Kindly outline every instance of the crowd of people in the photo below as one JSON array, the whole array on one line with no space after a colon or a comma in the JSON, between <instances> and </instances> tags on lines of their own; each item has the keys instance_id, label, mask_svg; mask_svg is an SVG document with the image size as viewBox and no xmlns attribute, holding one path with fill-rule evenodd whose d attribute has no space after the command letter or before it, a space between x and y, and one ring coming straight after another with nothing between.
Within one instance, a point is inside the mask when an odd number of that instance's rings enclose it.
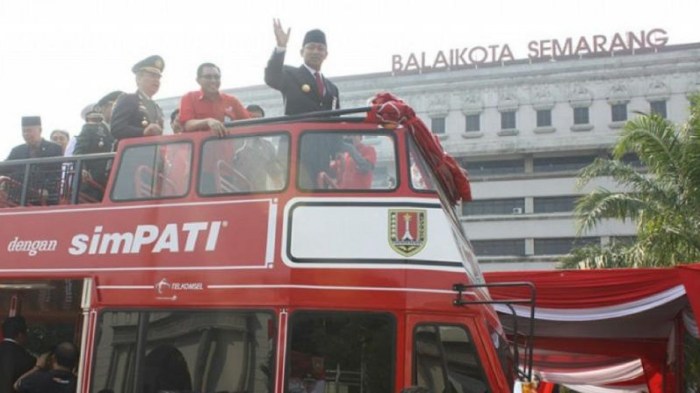
<instances>
[{"instance_id":1,"label":"crowd of people","mask_svg":"<svg viewBox=\"0 0 700 393\"><path fill-rule=\"evenodd\" d=\"M71 137L66 130L54 130L50 135L50 142L42 138L41 118L37 116L22 117L22 133L25 143L13 148L7 160L91 154L114 151L120 139L162 135L164 131L164 114L160 107L153 99L160 87L160 80L165 68L165 61L161 56L153 55L136 63L131 70L135 76L136 90L133 94L114 90L87 107L81 113L85 123L77 137ZM264 79L267 85L281 92L285 115L291 115L340 108L339 91L336 85L321 73L322 65L328 55L326 37L323 31L316 29L309 31L305 34L300 52L304 64L298 67L284 65L291 29L284 29L279 19L274 19L273 24L276 46L265 68ZM244 106L238 98L220 91L222 70L213 63L205 62L196 69L196 80L200 88L187 93L181 97L179 108L170 115L170 123L173 133L209 131L221 137L227 134L225 122L264 116L264 110L258 105ZM352 143L345 143L340 137L323 140L323 146L309 146L312 151L323 152L324 156L315 162L311 161L308 166L309 181L313 183L320 172L332 173L331 163L339 153L349 153L352 157L363 159ZM101 165L102 172L85 168L82 175L104 185L107 176L96 174L105 172ZM365 172L374 164L363 160L360 170Z\"/></svg>"},{"instance_id":2,"label":"crowd of people","mask_svg":"<svg viewBox=\"0 0 700 393\"><path fill-rule=\"evenodd\" d=\"M20 316L6 318L2 325L2 331L3 339L0 343L0 391L4 392L35 393L71 393L76 391L76 370L79 355L77 347L72 342L62 342L57 344L48 352L36 357L28 352L25 348L28 338L28 331L25 319Z\"/></svg>"}]
</instances>

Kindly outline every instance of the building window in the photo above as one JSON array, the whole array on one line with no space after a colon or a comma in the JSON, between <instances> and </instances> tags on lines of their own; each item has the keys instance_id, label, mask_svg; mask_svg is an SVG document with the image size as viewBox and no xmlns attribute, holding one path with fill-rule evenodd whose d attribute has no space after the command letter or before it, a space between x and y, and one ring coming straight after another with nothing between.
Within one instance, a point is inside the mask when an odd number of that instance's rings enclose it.
<instances>
[{"instance_id":1,"label":"building window","mask_svg":"<svg viewBox=\"0 0 700 393\"><path fill-rule=\"evenodd\" d=\"M501 129L515 129L516 127L516 112L514 111L503 111L505 112L501 112Z\"/></svg>"},{"instance_id":2,"label":"building window","mask_svg":"<svg viewBox=\"0 0 700 393\"><path fill-rule=\"evenodd\" d=\"M534 239L534 255L563 255L568 254L575 248L577 248L592 244L600 244L600 238L596 237L576 238L570 237L572 238L560 238L538 239Z\"/></svg>"},{"instance_id":3,"label":"building window","mask_svg":"<svg viewBox=\"0 0 700 393\"><path fill-rule=\"evenodd\" d=\"M469 115L466 115L465 120L466 118L466 126L465 131L468 132L476 132L480 131L480 114L473 114Z\"/></svg>"},{"instance_id":4,"label":"building window","mask_svg":"<svg viewBox=\"0 0 700 393\"><path fill-rule=\"evenodd\" d=\"M445 132L445 122L446 118L444 117L432 117L431 120L431 130L436 134L444 134Z\"/></svg>"},{"instance_id":5,"label":"building window","mask_svg":"<svg viewBox=\"0 0 700 393\"><path fill-rule=\"evenodd\" d=\"M476 161L472 162L466 161L463 157L458 161L462 167L467 169L471 177L481 177L497 175L506 175L523 174L525 171L525 163L523 159L517 160L487 161Z\"/></svg>"},{"instance_id":6,"label":"building window","mask_svg":"<svg viewBox=\"0 0 700 393\"><path fill-rule=\"evenodd\" d=\"M498 240L475 240L471 241L474 248L475 252L478 257L487 256L521 256L525 255L525 239L500 239Z\"/></svg>"},{"instance_id":7,"label":"building window","mask_svg":"<svg viewBox=\"0 0 700 393\"><path fill-rule=\"evenodd\" d=\"M551 111L550 109L546 109L544 110L537 110L537 127L550 127L552 124Z\"/></svg>"},{"instance_id":8,"label":"building window","mask_svg":"<svg viewBox=\"0 0 700 393\"><path fill-rule=\"evenodd\" d=\"M533 198L533 207L534 213L549 213L572 212L579 196L558 196L554 197L537 197Z\"/></svg>"},{"instance_id":9,"label":"building window","mask_svg":"<svg viewBox=\"0 0 700 393\"><path fill-rule=\"evenodd\" d=\"M650 104L650 109L651 113L654 113L658 115L663 118L667 118L667 114L666 101L664 100L659 100L655 101L651 101Z\"/></svg>"},{"instance_id":10,"label":"building window","mask_svg":"<svg viewBox=\"0 0 700 393\"><path fill-rule=\"evenodd\" d=\"M468 203L464 203L462 208L464 216L491 215L500 215L521 214L524 212L525 204L524 198L512 198L508 199L499 199L479 200L475 200Z\"/></svg>"},{"instance_id":11,"label":"building window","mask_svg":"<svg viewBox=\"0 0 700 393\"><path fill-rule=\"evenodd\" d=\"M581 124L589 124L589 108L587 107L575 107L573 112L574 116L574 124L580 125Z\"/></svg>"},{"instance_id":12,"label":"building window","mask_svg":"<svg viewBox=\"0 0 700 393\"><path fill-rule=\"evenodd\" d=\"M623 103L619 103L621 104L615 104L611 105L611 113L612 121L615 122L626 121L627 119L627 104Z\"/></svg>"},{"instance_id":13,"label":"building window","mask_svg":"<svg viewBox=\"0 0 700 393\"><path fill-rule=\"evenodd\" d=\"M616 245L629 246L633 244L637 241L637 240L636 236L614 236L610 238L611 245L612 244Z\"/></svg>"},{"instance_id":14,"label":"building window","mask_svg":"<svg viewBox=\"0 0 700 393\"><path fill-rule=\"evenodd\" d=\"M645 168L644 164L642 163L637 154L633 153L627 153L620 158L620 161L635 168L636 169L640 169L640 170ZM609 159L612 159L612 156L610 156Z\"/></svg>"},{"instance_id":15,"label":"building window","mask_svg":"<svg viewBox=\"0 0 700 393\"><path fill-rule=\"evenodd\" d=\"M540 172L568 172L577 171L591 164L598 156L593 155L591 156L575 156L553 157L539 157L533 159L533 170L535 173Z\"/></svg>"}]
</instances>

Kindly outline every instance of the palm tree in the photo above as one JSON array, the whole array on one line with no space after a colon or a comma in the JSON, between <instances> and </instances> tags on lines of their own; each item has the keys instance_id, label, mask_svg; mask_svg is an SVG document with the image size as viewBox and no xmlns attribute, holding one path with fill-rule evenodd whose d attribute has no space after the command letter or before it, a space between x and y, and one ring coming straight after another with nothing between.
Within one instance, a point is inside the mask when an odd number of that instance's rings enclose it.
<instances>
[{"instance_id":1,"label":"palm tree","mask_svg":"<svg viewBox=\"0 0 700 393\"><path fill-rule=\"evenodd\" d=\"M629 244L613 243L607 247L589 246L573 250L571 255L564 259L562 267L587 269L596 268L668 266L700 260L700 94L691 98L690 117L684 125L677 126L654 114L644 114L628 122L613 150L612 159L599 159L583 170L579 176L578 186L583 187L597 177L607 176L622 186L623 192L599 188L581 198L575 207L579 235L606 219L631 220L637 225L637 239ZM684 342L685 372L685 391L698 391L697 379L700 374L700 341L686 335ZM620 159L628 152L634 152L647 169L646 173L642 173Z\"/></svg>"},{"instance_id":2,"label":"palm tree","mask_svg":"<svg viewBox=\"0 0 700 393\"><path fill-rule=\"evenodd\" d=\"M629 244L615 244L605 247L588 247L576 250L564 260L563 267L580 268L669 266L700 260L700 173L700 94L691 98L690 117L684 125L677 126L655 114L642 114L626 124L613 150L611 159L598 159L580 172L578 186L583 187L598 177L609 177L622 187L623 191L613 191L600 187L579 199L575 209L579 235L593 228L605 219L630 220L637 225L637 240ZM645 174L621 160L629 152L635 153L646 169Z\"/></svg>"}]
</instances>

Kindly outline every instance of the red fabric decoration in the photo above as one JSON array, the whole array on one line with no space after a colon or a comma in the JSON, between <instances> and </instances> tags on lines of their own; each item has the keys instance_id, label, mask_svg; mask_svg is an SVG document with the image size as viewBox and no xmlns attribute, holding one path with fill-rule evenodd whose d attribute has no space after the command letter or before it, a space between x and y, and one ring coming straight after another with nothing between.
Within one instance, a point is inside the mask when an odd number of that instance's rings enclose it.
<instances>
[{"instance_id":1,"label":"red fabric decoration","mask_svg":"<svg viewBox=\"0 0 700 393\"><path fill-rule=\"evenodd\" d=\"M528 281L534 283L537 290L537 307L556 308L586 308L608 306L635 301L674 287L681 284L677 274L673 269L606 269L604 270L570 270L511 272L491 272L485 273L486 282L501 282ZM501 299L517 297L524 298L528 296L528 291L523 288L511 287L491 288L490 293L494 299Z\"/></svg>"},{"instance_id":2,"label":"red fabric decoration","mask_svg":"<svg viewBox=\"0 0 700 393\"><path fill-rule=\"evenodd\" d=\"M396 127L401 125L407 128L413 136L417 144L437 178L450 203L454 205L460 201L466 202L471 201L472 197L467 172L461 168L454 158L445 152L438 139L416 115L412 108L401 100L389 93L380 93L372 101L372 107L366 117L366 122L382 124L388 128Z\"/></svg>"},{"instance_id":3,"label":"red fabric decoration","mask_svg":"<svg viewBox=\"0 0 700 393\"><path fill-rule=\"evenodd\" d=\"M487 283L522 281L532 282L537 289L534 349L534 369L553 376L584 371L601 370L599 375L603 376L607 368L637 359L641 362L644 376L609 385L621 387L646 384L650 393L674 391L676 380L682 380L682 369L675 370L667 366L680 360L668 358L669 339L674 328L683 326L679 320L683 309L690 305L696 316L700 313L700 263L671 268L578 270L510 272L488 272L484 274ZM497 287L488 289L494 299L526 298L529 292L515 287ZM579 317L576 321L565 319L571 315ZM637 310L637 306L630 308L630 304L645 304ZM551 316L560 315L560 320Z\"/></svg>"}]
</instances>

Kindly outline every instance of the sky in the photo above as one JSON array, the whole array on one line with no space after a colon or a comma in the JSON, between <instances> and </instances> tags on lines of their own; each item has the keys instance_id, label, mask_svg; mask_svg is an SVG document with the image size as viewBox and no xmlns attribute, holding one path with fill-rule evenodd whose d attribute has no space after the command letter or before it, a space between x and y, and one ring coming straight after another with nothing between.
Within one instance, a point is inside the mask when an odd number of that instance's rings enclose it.
<instances>
[{"instance_id":1,"label":"sky","mask_svg":"<svg viewBox=\"0 0 700 393\"><path fill-rule=\"evenodd\" d=\"M271 20L278 17L291 31L287 64L300 65L298 53L304 33L318 27L326 32L329 55L322 68L327 77L392 71L392 56L478 46L508 45L517 59L527 57L527 43L532 40L556 39L662 28L666 30L670 45L700 41L697 18L700 13L700 0L481 0L373 0L198 0L194 1L172 0L0 0L0 159L4 159L12 147L22 143L20 120L23 115L41 115L43 123L43 135L47 140L52 129L61 128L76 136L82 125L81 110L112 90L135 91L134 75L130 71L133 64L150 55L159 53L165 60L165 70L156 99L177 96L198 88L195 81L196 66L204 62L214 62L222 69L222 89L263 84L263 70L275 44Z\"/></svg>"}]
</instances>

